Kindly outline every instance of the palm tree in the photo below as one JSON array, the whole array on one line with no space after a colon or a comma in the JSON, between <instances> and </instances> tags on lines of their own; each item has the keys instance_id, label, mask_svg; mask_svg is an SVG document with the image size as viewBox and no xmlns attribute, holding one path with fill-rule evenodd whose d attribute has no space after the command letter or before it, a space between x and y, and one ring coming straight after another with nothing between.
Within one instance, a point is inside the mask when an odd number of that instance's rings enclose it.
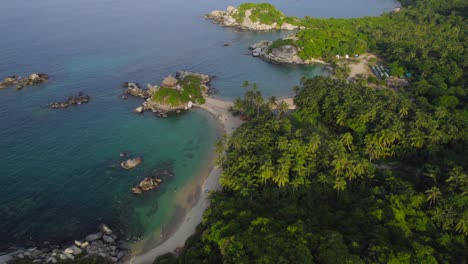
<instances>
[{"instance_id":1,"label":"palm tree","mask_svg":"<svg viewBox=\"0 0 468 264\"><path fill-rule=\"evenodd\" d=\"M275 108L277 105L277 100L275 96L271 96L268 101L268 103L271 109L272 107L272 109Z\"/></svg>"},{"instance_id":2,"label":"palm tree","mask_svg":"<svg viewBox=\"0 0 468 264\"><path fill-rule=\"evenodd\" d=\"M257 94L255 98L255 102L257 109L257 118L259 115L259 110L260 108L263 104L264 99L263 98L260 94Z\"/></svg>"},{"instance_id":3,"label":"palm tree","mask_svg":"<svg viewBox=\"0 0 468 264\"><path fill-rule=\"evenodd\" d=\"M347 146L348 150L351 151L351 146L353 142L353 137L351 133L349 132L347 132L342 136L340 141Z\"/></svg>"},{"instance_id":4,"label":"palm tree","mask_svg":"<svg viewBox=\"0 0 468 264\"><path fill-rule=\"evenodd\" d=\"M235 110L239 111L243 110L243 106L244 102L239 98L236 98L233 103L232 109L233 108Z\"/></svg>"},{"instance_id":5,"label":"palm tree","mask_svg":"<svg viewBox=\"0 0 468 264\"><path fill-rule=\"evenodd\" d=\"M430 189L425 191L425 192L427 195L426 202L427 200L430 204L431 205L435 204L436 202L439 198L440 195L441 197L441 193L438 187L435 186Z\"/></svg>"},{"instance_id":6,"label":"palm tree","mask_svg":"<svg viewBox=\"0 0 468 264\"><path fill-rule=\"evenodd\" d=\"M244 80L242 85L244 89L247 89L250 85L248 80Z\"/></svg>"},{"instance_id":7,"label":"palm tree","mask_svg":"<svg viewBox=\"0 0 468 264\"><path fill-rule=\"evenodd\" d=\"M278 105L279 117L280 117L289 110L289 105L284 101L280 101L282 102Z\"/></svg>"},{"instance_id":8,"label":"palm tree","mask_svg":"<svg viewBox=\"0 0 468 264\"><path fill-rule=\"evenodd\" d=\"M336 177L333 188L339 192L339 191L343 191L346 187L347 183L346 182L342 177L338 177L337 179Z\"/></svg>"},{"instance_id":9,"label":"palm tree","mask_svg":"<svg viewBox=\"0 0 468 264\"><path fill-rule=\"evenodd\" d=\"M462 235L468 236L468 219L460 219L457 223L455 227L455 230L458 232L464 234Z\"/></svg>"},{"instance_id":10,"label":"palm tree","mask_svg":"<svg viewBox=\"0 0 468 264\"><path fill-rule=\"evenodd\" d=\"M296 85L296 86L293 87L292 90L295 95L297 95L300 91L300 87Z\"/></svg>"}]
</instances>

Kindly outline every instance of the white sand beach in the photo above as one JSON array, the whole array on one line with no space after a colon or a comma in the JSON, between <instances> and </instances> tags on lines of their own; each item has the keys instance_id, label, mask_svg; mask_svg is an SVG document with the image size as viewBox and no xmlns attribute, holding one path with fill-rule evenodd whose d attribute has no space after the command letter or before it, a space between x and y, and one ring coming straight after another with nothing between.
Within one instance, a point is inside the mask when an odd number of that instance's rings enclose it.
<instances>
[{"instance_id":1,"label":"white sand beach","mask_svg":"<svg viewBox=\"0 0 468 264\"><path fill-rule=\"evenodd\" d=\"M217 167L214 167L202 185L202 191L196 203L189 211L186 215L181 224L174 233L169 236L165 241L157 246L153 249L141 255L133 256L126 263L135 264L149 264L153 263L154 259L159 256L168 252L173 252L178 248L183 247L187 238L194 234L197 226L201 223L204 211L209 207L209 192L211 191L220 189L219 178L221 174L221 168ZM231 102L209 97L207 97L205 105L197 105L197 107L207 110L215 116L223 126L225 133L230 134L243 123L239 117L232 116L229 110L233 103Z\"/></svg>"}]
</instances>

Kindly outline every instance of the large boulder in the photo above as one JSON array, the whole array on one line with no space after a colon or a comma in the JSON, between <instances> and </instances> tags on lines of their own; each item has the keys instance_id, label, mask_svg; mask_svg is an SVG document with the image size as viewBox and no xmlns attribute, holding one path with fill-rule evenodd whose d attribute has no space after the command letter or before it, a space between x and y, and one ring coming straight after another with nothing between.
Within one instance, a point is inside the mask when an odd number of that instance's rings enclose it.
<instances>
[{"instance_id":1,"label":"large boulder","mask_svg":"<svg viewBox=\"0 0 468 264\"><path fill-rule=\"evenodd\" d=\"M19 78L18 76L7 76L9 77L5 77L0 83L0 89L3 88L5 88L14 84L18 82Z\"/></svg>"},{"instance_id":2,"label":"large boulder","mask_svg":"<svg viewBox=\"0 0 468 264\"><path fill-rule=\"evenodd\" d=\"M105 234L107 235L111 235L112 234L112 230L106 225L105 224L101 224L99 227L99 231L100 231Z\"/></svg>"},{"instance_id":3,"label":"large boulder","mask_svg":"<svg viewBox=\"0 0 468 264\"><path fill-rule=\"evenodd\" d=\"M100 239L103 235L100 231L99 233L91 234L87 236L86 236L85 240L88 242L92 242Z\"/></svg>"},{"instance_id":4,"label":"large boulder","mask_svg":"<svg viewBox=\"0 0 468 264\"><path fill-rule=\"evenodd\" d=\"M144 107L140 106L136 108L135 111L137 113L143 113L143 108Z\"/></svg>"},{"instance_id":5,"label":"large boulder","mask_svg":"<svg viewBox=\"0 0 468 264\"><path fill-rule=\"evenodd\" d=\"M138 157L134 159L129 159L121 163L121 167L125 169L131 169L135 168L140 165L143 161L143 159L142 157Z\"/></svg>"}]
</instances>

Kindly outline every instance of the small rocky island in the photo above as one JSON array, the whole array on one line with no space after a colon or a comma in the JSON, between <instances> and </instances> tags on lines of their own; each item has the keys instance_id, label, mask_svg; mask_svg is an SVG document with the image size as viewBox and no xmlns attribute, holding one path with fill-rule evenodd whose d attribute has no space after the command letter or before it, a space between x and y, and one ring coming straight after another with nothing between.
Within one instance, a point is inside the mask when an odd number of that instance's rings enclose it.
<instances>
[{"instance_id":1,"label":"small rocky island","mask_svg":"<svg viewBox=\"0 0 468 264\"><path fill-rule=\"evenodd\" d=\"M22 78L18 76L10 76L3 79L0 83L0 89L10 87L8 86L16 85L16 89L21 89L28 86L32 86L44 83L48 81L49 77L47 74L43 73L34 73L27 76L29 77Z\"/></svg>"},{"instance_id":2,"label":"small rocky island","mask_svg":"<svg viewBox=\"0 0 468 264\"><path fill-rule=\"evenodd\" d=\"M67 97L64 101L60 102L51 103L47 106L50 108L55 109L60 109L67 108L72 105L80 105L86 103L88 103L90 100L90 96L82 93L80 93L76 96L71 96Z\"/></svg>"},{"instance_id":3,"label":"small rocky island","mask_svg":"<svg viewBox=\"0 0 468 264\"><path fill-rule=\"evenodd\" d=\"M282 30L294 30L302 28L300 24L300 20L294 17L288 17L269 3L243 3L237 8L233 6L228 6L226 11L214 10L205 17L212 20L217 24L227 27L232 27L247 30L255 31Z\"/></svg>"},{"instance_id":4,"label":"small rocky island","mask_svg":"<svg viewBox=\"0 0 468 264\"><path fill-rule=\"evenodd\" d=\"M137 83L125 83L122 85L126 88L125 95L129 95L146 99L142 106L136 108L134 112L141 113L144 111L151 111L162 117L167 117L168 114L173 112L178 113L190 109L196 104L204 104L205 100L204 97L216 93L216 90L209 87L212 77L203 74L185 71L180 71L175 74L175 77L171 75L165 78L160 85L156 85L148 84L146 89L141 88Z\"/></svg>"},{"instance_id":5,"label":"small rocky island","mask_svg":"<svg viewBox=\"0 0 468 264\"><path fill-rule=\"evenodd\" d=\"M143 157L140 157L140 156L133 159L129 159L122 162L121 163L121 167L128 170L128 169L132 169L138 167L143 161Z\"/></svg>"},{"instance_id":6,"label":"small rocky island","mask_svg":"<svg viewBox=\"0 0 468 264\"><path fill-rule=\"evenodd\" d=\"M135 194L141 194L144 192L146 192L155 189L162 181L162 179L153 177L145 177L141 182L132 188L132 192Z\"/></svg>"}]
</instances>

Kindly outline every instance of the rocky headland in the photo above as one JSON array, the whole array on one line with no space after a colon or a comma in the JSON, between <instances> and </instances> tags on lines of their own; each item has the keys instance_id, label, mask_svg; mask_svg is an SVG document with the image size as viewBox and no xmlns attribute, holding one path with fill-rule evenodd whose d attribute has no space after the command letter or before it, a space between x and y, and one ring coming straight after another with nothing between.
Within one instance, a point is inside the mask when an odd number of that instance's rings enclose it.
<instances>
[{"instance_id":1,"label":"rocky headland","mask_svg":"<svg viewBox=\"0 0 468 264\"><path fill-rule=\"evenodd\" d=\"M233 6L228 6L226 11L215 10L205 16L206 18L210 19L216 24L227 27L232 27L245 30L256 31L283 30L294 30L302 28L299 24L299 20L295 18L285 16L285 15L271 5L266 3L254 4L249 3L245 4L241 4L238 8Z\"/></svg>"},{"instance_id":2,"label":"rocky headland","mask_svg":"<svg viewBox=\"0 0 468 264\"><path fill-rule=\"evenodd\" d=\"M141 98L145 100L142 105L136 108L134 112L141 113L145 111L150 111L156 114L160 117L166 117L171 113L179 113L188 110L197 104L203 104L205 97L216 93L215 89L209 87L212 77L204 74L186 71L180 71L175 74L175 77L171 75L165 78L160 85L147 84L147 88L145 90L136 83L125 83L122 85L126 88L124 96L132 96Z\"/></svg>"},{"instance_id":3,"label":"rocky headland","mask_svg":"<svg viewBox=\"0 0 468 264\"><path fill-rule=\"evenodd\" d=\"M17 260L28 260L33 263L58 263L80 259L93 258L99 257L113 263L124 263L124 258L127 253L125 250L119 247L118 242L119 236L114 233L109 227L103 224L98 227L98 232L90 234L80 240L76 240L70 245L63 247L50 245L49 243L43 243L43 245L30 248L11 248L9 252L3 255L0 255L0 263L6 263Z\"/></svg>"},{"instance_id":4,"label":"rocky headland","mask_svg":"<svg viewBox=\"0 0 468 264\"><path fill-rule=\"evenodd\" d=\"M0 89L15 85L17 89L21 89L28 86L32 86L36 85L41 84L48 81L49 77L47 74L43 73L34 73L27 76L29 77L22 78L18 76L9 76L3 79L0 83Z\"/></svg>"},{"instance_id":5,"label":"rocky headland","mask_svg":"<svg viewBox=\"0 0 468 264\"><path fill-rule=\"evenodd\" d=\"M273 41L263 40L250 46L249 48L251 52L252 56L261 58L266 61L278 64L297 64L301 65L314 64L327 64L324 61L316 59L311 59L303 60L299 55L299 48L296 46L291 44L287 44L275 46ZM291 38L295 35L286 38L286 39Z\"/></svg>"}]
</instances>

